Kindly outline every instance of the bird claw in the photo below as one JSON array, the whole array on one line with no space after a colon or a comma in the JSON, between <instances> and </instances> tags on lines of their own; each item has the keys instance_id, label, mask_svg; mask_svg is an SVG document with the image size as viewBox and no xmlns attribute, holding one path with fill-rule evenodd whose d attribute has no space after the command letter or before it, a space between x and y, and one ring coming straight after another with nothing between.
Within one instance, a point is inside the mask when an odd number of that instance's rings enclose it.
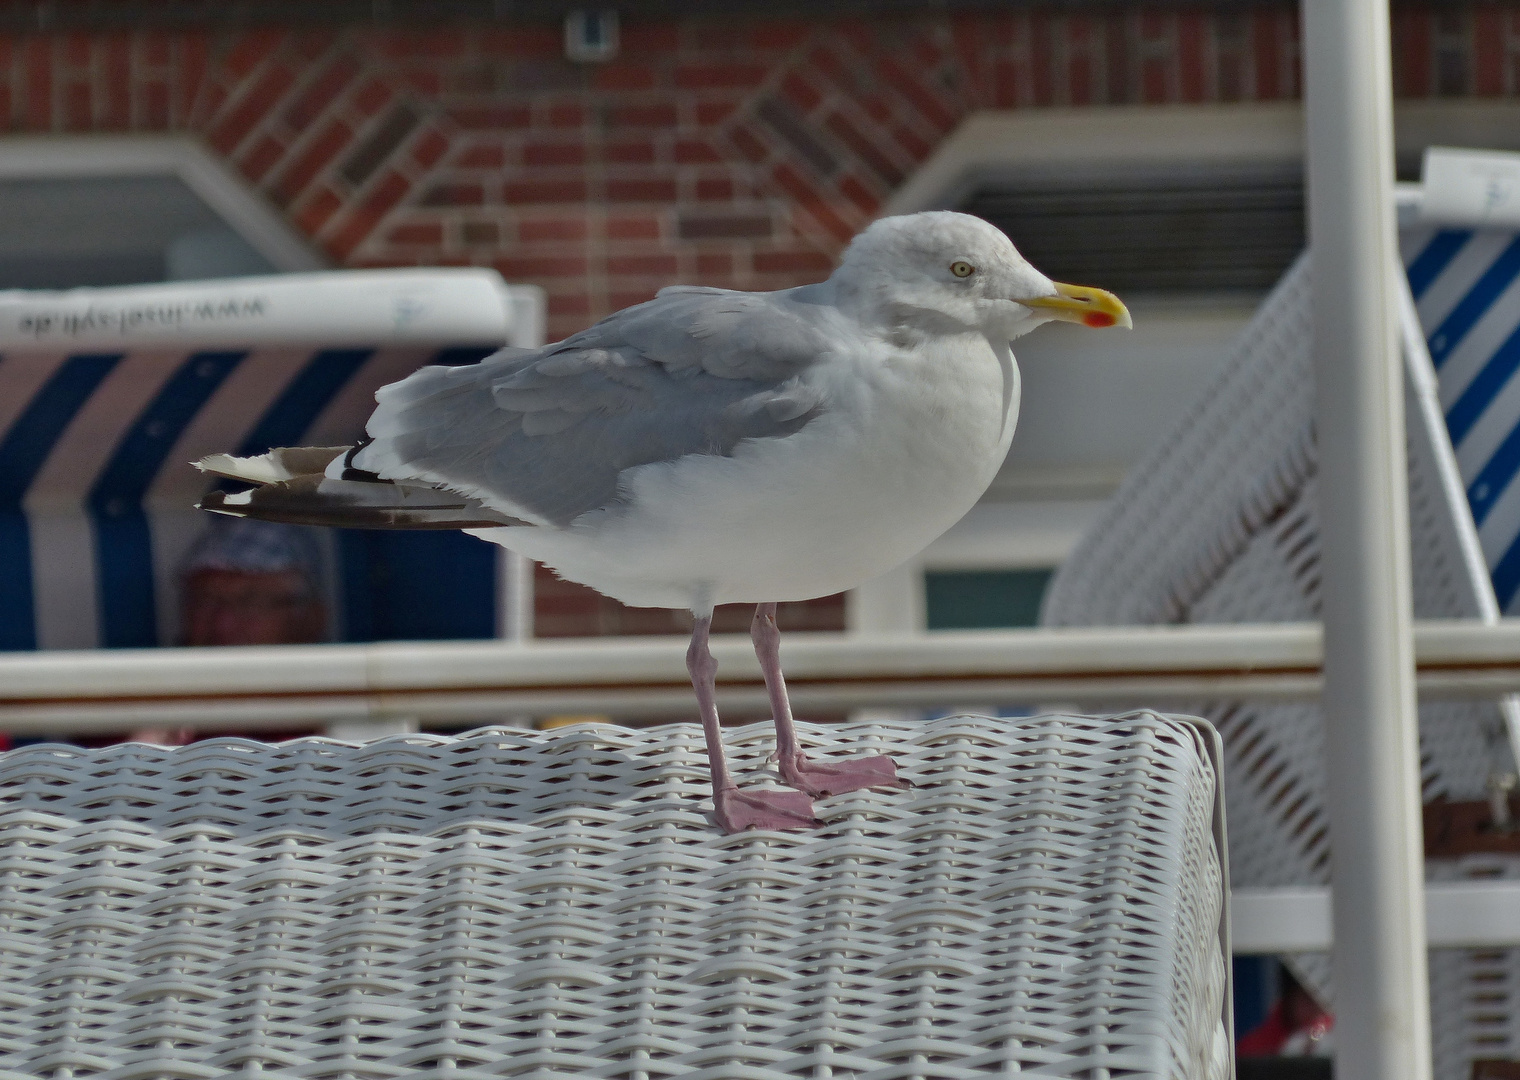
<instances>
[{"instance_id":1,"label":"bird claw","mask_svg":"<svg viewBox=\"0 0 1520 1080\"><path fill-rule=\"evenodd\" d=\"M812 829L823 823L813 815L811 799L800 791L762 790L744 791L734 786L714 792L715 815L718 823L727 833L736 833L750 828L783 830Z\"/></svg>"},{"instance_id":2,"label":"bird claw","mask_svg":"<svg viewBox=\"0 0 1520 1080\"><path fill-rule=\"evenodd\" d=\"M799 751L792 760L782 762L780 772L784 782L814 798L870 788L904 789L912 785L897 775L895 763L890 757L878 755L841 761L813 762Z\"/></svg>"}]
</instances>

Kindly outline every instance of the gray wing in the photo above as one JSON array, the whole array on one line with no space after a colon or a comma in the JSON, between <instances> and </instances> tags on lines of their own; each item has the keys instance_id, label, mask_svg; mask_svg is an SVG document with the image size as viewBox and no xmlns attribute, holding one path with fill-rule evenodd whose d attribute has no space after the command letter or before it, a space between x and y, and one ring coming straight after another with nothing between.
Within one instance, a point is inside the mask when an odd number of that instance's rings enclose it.
<instances>
[{"instance_id":1,"label":"gray wing","mask_svg":"<svg viewBox=\"0 0 1520 1080\"><path fill-rule=\"evenodd\" d=\"M781 437L798 431L822 410L822 399L798 377L830 351L830 338L817 326L816 307L789 300L786 293L761 294L677 287L541 350L505 350L466 368L429 367L378 392L379 405L367 428L374 441L356 456L353 464L391 479L423 479L475 497L506 512L564 525L586 511L616 503L619 477L628 468L694 454L728 455L744 439Z\"/></svg>"}]
</instances>

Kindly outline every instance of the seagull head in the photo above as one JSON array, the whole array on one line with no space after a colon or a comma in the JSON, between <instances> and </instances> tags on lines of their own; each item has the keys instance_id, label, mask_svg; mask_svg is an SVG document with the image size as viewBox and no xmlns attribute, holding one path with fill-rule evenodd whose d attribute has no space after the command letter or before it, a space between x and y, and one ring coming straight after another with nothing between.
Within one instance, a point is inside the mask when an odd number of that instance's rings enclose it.
<instances>
[{"instance_id":1,"label":"seagull head","mask_svg":"<svg viewBox=\"0 0 1520 1080\"><path fill-rule=\"evenodd\" d=\"M1132 326L1130 315L1122 302L1106 290L1054 282L1032 266L999 229L978 217L949 211L930 211L879 219L853 240L833 278L842 298L848 298L863 317L887 323L914 323L924 328L976 330L1011 341L1048 321L1069 321L1093 327Z\"/></svg>"}]
</instances>

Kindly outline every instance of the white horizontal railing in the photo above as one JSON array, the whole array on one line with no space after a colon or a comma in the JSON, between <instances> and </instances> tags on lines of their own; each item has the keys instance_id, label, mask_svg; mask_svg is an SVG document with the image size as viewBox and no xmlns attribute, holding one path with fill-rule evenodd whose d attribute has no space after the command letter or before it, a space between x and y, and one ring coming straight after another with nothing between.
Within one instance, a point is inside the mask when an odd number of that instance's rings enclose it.
<instances>
[{"instance_id":1,"label":"white horizontal railing","mask_svg":"<svg viewBox=\"0 0 1520 1080\"><path fill-rule=\"evenodd\" d=\"M693 713L683 639L665 637L507 643L463 642L19 653L0 655L0 729L16 734L110 732L148 724L192 724L200 732L287 728L402 719L449 723L517 715L597 713L629 718ZM965 703L1166 704L1224 699L1312 699L1319 691L1321 647L1317 623L963 632L887 636L795 633L783 639L783 657L794 702L800 710L833 711L874 707L954 706ZM1415 628L1419 688L1429 697L1491 696L1520 690L1520 618L1489 625L1466 621L1420 621ZM738 712L766 712L765 690L746 636L715 637L720 706Z\"/></svg>"},{"instance_id":2,"label":"white horizontal railing","mask_svg":"<svg viewBox=\"0 0 1520 1080\"><path fill-rule=\"evenodd\" d=\"M1231 895L1232 948L1236 954L1257 954L1327 951L1332 944L1331 895L1330 887L1296 887L1269 889L1235 889ZM1520 947L1520 882L1510 881L1432 883L1426 886L1427 945L1431 948Z\"/></svg>"}]
</instances>

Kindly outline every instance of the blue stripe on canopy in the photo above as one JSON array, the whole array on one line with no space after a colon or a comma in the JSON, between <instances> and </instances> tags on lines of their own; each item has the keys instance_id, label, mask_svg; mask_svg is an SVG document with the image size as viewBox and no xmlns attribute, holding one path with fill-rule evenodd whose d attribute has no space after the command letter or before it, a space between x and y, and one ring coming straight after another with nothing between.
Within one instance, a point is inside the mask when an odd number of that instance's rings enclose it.
<instances>
[{"instance_id":1,"label":"blue stripe on canopy","mask_svg":"<svg viewBox=\"0 0 1520 1080\"><path fill-rule=\"evenodd\" d=\"M318 352L293 379L250 431L236 452L238 456L250 456L264 453L273 448L299 445L304 434L342 388L374 353L374 349L335 349Z\"/></svg>"},{"instance_id":2,"label":"blue stripe on canopy","mask_svg":"<svg viewBox=\"0 0 1520 1080\"><path fill-rule=\"evenodd\" d=\"M173 374L132 425L92 487L86 502L95 526L96 557L99 575L100 644L109 647L142 647L158 645L151 535L142 500L172 447L206 401L245 356L246 352L204 352L191 355Z\"/></svg>"},{"instance_id":3,"label":"blue stripe on canopy","mask_svg":"<svg viewBox=\"0 0 1520 1080\"><path fill-rule=\"evenodd\" d=\"M1520 366L1520 328L1516 328L1477 374L1448 412L1446 418L1452 443L1458 446L1491 404Z\"/></svg>"},{"instance_id":4,"label":"blue stripe on canopy","mask_svg":"<svg viewBox=\"0 0 1520 1080\"><path fill-rule=\"evenodd\" d=\"M1416 300L1421 298L1433 282L1448 266L1472 235L1471 231L1441 230L1431 239L1420 253L1408 266L1407 273L1412 294Z\"/></svg>"},{"instance_id":5,"label":"blue stripe on canopy","mask_svg":"<svg viewBox=\"0 0 1520 1080\"><path fill-rule=\"evenodd\" d=\"M28 524L22 510L23 499L57 440L96 389L121 359L121 354L72 356L51 376L0 441L0 650L36 649L36 638L31 545Z\"/></svg>"},{"instance_id":6,"label":"blue stripe on canopy","mask_svg":"<svg viewBox=\"0 0 1520 1080\"><path fill-rule=\"evenodd\" d=\"M1489 310L1495 300L1520 274L1520 238L1507 246L1429 337L1429 349L1434 366L1439 370L1471 329Z\"/></svg>"}]
</instances>

